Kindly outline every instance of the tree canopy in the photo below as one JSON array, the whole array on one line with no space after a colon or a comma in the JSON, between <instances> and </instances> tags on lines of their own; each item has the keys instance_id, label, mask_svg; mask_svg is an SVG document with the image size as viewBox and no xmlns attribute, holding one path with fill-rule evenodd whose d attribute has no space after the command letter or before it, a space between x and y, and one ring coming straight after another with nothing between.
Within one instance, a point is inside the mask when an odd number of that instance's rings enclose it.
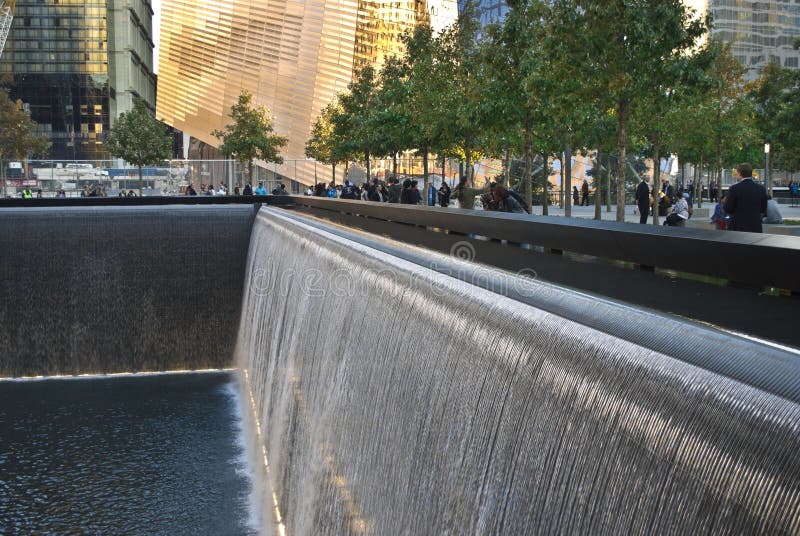
<instances>
[{"instance_id":1,"label":"tree canopy","mask_svg":"<svg viewBox=\"0 0 800 536\"><path fill-rule=\"evenodd\" d=\"M273 121L263 105L253 106L253 95L246 91L242 91L238 98L237 103L232 106L229 116L233 121L221 130L214 130L211 134L222 141L219 149L225 155L248 165L248 176L251 183L253 179L253 160L258 159L268 162L282 163L283 159L279 152L288 142L287 138L274 133Z\"/></svg>"},{"instance_id":2,"label":"tree canopy","mask_svg":"<svg viewBox=\"0 0 800 536\"><path fill-rule=\"evenodd\" d=\"M128 163L137 166L139 173L139 184L140 196L142 192L142 166L153 165L170 158L172 149L172 137L168 134L166 125L154 118L141 99L136 99L132 110L121 114L106 140L106 148L114 156L122 159Z\"/></svg>"}]
</instances>

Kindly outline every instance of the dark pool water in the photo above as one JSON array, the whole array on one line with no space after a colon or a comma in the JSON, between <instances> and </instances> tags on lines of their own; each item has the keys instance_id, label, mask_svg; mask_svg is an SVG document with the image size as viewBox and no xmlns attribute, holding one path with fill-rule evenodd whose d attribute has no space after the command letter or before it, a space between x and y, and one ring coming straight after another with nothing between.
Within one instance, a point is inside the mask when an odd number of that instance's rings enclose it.
<instances>
[{"instance_id":1,"label":"dark pool water","mask_svg":"<svg viewBox=\"0 0 800 536\"><path fill-rule=\"evenodd\" d=\"M241 445L241 424L233 379L227 372L120 377L104 379L73 379L14 382L0 382L0 534L206 534L221 535L254 534L258 529L248 524L251 485Z\"/></svg>"}]
</instances>

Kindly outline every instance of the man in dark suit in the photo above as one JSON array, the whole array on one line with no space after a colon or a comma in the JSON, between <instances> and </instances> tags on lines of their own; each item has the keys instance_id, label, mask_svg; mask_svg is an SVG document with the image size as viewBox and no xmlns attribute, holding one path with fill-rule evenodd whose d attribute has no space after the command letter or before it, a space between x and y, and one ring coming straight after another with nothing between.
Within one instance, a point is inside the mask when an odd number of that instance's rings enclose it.
<instances>
[{"instance_id":1,"label":"man in dark suit","mask_svg":"<svg viewBox=\"0 0 800 536\"><path fill-rule=\"evenodd\" d=\"M643 175L641 181L637 187L635 194L635 199L640 215L640 224L646 224L648 219L650 203L650 189L647 180L647 176Z\"/></svg>"},{"instance_id":2,"label":"man in dark suit","mask_svg":"<svg viewBox=\"0 0 800 536\"><path fill-rule=\"evenodd\" d=\"M764 187L752 181L752 166L748 163L743 163L736 166L734 170L734 176L738 178L738 183L730 187L726 199L724 209L726 213L731 215L729 230L762 233L762 219L767 210L767 195Z\"/></svg>"}]
</instances>

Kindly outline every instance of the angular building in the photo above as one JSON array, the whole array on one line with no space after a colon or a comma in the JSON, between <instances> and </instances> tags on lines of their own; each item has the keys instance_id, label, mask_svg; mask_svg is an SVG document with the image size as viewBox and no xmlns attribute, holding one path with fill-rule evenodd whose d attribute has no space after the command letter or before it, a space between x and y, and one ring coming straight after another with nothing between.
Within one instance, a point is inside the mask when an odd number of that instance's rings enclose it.
<instances>
[{"instance_id":1,"label":"angular building","mask_svg":"<svg viewBox=\"0 0 800 536\"><path fill-rule=\"evenodd\" d=\"M110 158L102 145L106 135L120 113L131 109L134 97L142 98L150 108L155 109L155 77L152 71L152 10L149 0L17 0L12 27L0 63L3 85L9 88L11 97L27 104L42 133L52 140L51 159L95 160Z\"/></svg>"},{"instance_id":2,"label":"angular building","mask_svg":"<svg viewBox=\"0 0 800 536\"><path fill-rule=\"evenodd\" d=\"M156 114L170 125L209 145L218 146L220 142L209 133L231 121L227 115L243 89L252 93L256 103L265 105L274 117L276 132L290 139L282 154L285 159L303 159L305 143L319 111L351 82L353 70L365 65L380 65L386 57L398 51L402 33L419 23L428 22L437 30L453 22L458 14L455 0L405 0L390 3L371 0L235 0L224 3L213 0L164 0L159 59L159 87ZM295 174L294 167L287 168L284 174L305 184L314 183L313 171L302 165Z\"/></svg>"},{"instance_id":3,"label":"angular building","mask_svg":"<svg viewBox=\"0 0 800 536\"><path fill-rule=\"evenodd\" d=\"M712 35L719 36L724 42L731 43L732 53L748 70L746 77L750 79L756 79L764 65L771 60L779 61L783 67L798 68L800 59L800 52L793 47L794 40L800 37L800 4L795 0L705 0L700 7L707 9L713 19ZM689 3L699 3L695 0Z\"/></svg>"}]
</instances>

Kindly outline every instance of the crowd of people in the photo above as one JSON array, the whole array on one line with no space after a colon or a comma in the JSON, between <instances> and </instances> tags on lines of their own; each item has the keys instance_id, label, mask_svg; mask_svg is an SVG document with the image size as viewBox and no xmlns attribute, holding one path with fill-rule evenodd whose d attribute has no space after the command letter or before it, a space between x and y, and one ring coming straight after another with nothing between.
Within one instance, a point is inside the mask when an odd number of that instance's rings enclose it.
<instances>
[{"instance_id":1,"label":"crowd of people","mask_svg":"<svg viewBox=\"0 0 800 536\"><path fill-rule=\"evenodd\" d=\"M202 195L211 196L225 196L229 195L229 190L227 186L220 183L216 190L213 184L201 184L199 193L195 188L194 183L189 183L182 191L183 195L190 196ZM237 196L243 195L246 196L256 196L267 195L267 191L263 181L259 181L257 186L253 188L250 183L246 183L243 188L238 185L234 187L232 195ZM270 193L273 195L289 195L283 183L279 183Z\"/></svg>"},{"instance_id":2,"label":"crowd of people","mask_svg":"<svg viewBox=\"0 0 800 536\"><path fill-rule=\"evenodd\" d=\"M747 162L736 166L733 173L738 182L731 186L726 195L718 199L719 187L713 182L709 188L709 197L712 202L717 201L710 221L718 229L762 233L762 224L782 224L783 220L778 203L768 195L765 188L752 180L753 166ZM645 176L636 189L635 200L640 218L640 223L645 224L654 210L658 210L659 215L665 216L664 226L684 226L693 213L692 205L695 192L691 182L683 189L676 190L667 179L663 180L660 189L655 192Z\"/></svg>"},{"instance_id":3,"label":"crowd of people","mask_svg":"<svg viewBox=\"0 0 800 536\"><path fill-rule=\"evenodd\" d=\"M343 184L319 183L314 187L309 187L305 193L309 196L392 203L408 205L423 205L474 209L477 197L483 210L518 213L530 212L522 196L514 190L496 182L489 182L482 188L470 187L466 176L462 176L456 186L452 188L445 180L438 189L430 182L423 191L416 179L406 178L401 180L390 176L385 182L375 177L370 183L364 182L357 186L347 179Z\"/></svg>"}]
</instances>

